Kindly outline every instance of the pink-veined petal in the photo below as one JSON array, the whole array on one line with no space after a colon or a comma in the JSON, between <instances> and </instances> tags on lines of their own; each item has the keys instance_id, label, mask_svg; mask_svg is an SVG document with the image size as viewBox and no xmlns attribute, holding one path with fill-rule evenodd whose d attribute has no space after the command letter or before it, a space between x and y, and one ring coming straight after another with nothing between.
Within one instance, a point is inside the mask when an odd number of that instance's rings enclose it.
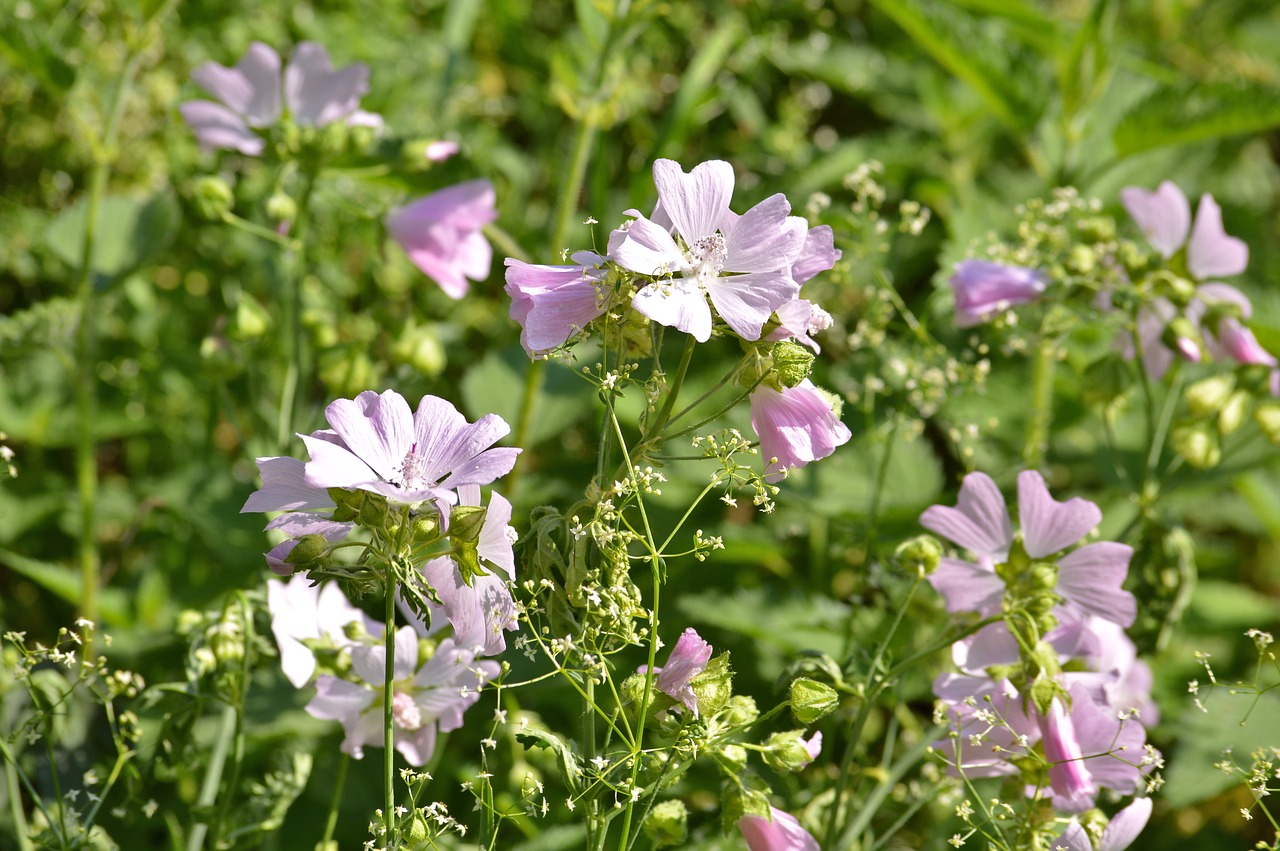
<instances>
[{"instance_id":1,"label":"pink-veined petal","mask_svg":"<svg viewBox=\"0 0 1280 851\"><path fill-rule=\"evenodd\" d=\"M968 562L950 558L942 558L934 572L927 577L930 583L943 598L949 612L975 611L985 613L998 609L1005 590L1005 583L993 570Z\"/></svg>"},{"instance_id":2,"label":"pink-veined petal","mask_svg":"<svg viewBox=\"0 0 1280 851\"><path fill-rule=\"evenodd\" d=\"M1133 549L1127 545L1111 542L1095 542L1079 548L1059 560L1058 592L1065 600L1083 611L1128 627L1134 622L1136 615L1136 601L1133 595L1121 587L1126 576Z\"/></svg>"},{"instance_id":3,"label":"pink-veined petal","mask_svg":"<svg viewBox=\"0 0 1280 851\"><path fill-rule=\"evenodd\" d=\"M765 199L738 218L725 243L726 258L723 269L728 272L786 272L799 255L807 234L807 222L797 217L789 217L791 206L783 194L776 194Z\"/></svg>"},{"instance_id":4,"label":"pink-veined petal","mask_svg":"<svg viewBox=\"0 0 1280 851\"><path fill-rule=\"evenodd\" d=\"M1018 474L1018 509L1025 551L1033 558L1041 558L1076 543L1101 522L1102 513L1096 504L1078 497L1060 503L1053 499L1039 473L1028 470Z\"/></svg>"},{"instance_id":5,"label":"pink-veined petal","mask_svg":"<svg viewBox=\"0 0 1280 851\"><path fill-rule=\"evenodd\" d=\"M610 236L609 257L624 268L646 275L660 275L680 272L685 262L683 253L666 230L644 217L634 219L625 231L617 230Z\"/></svg>"},{"instance_id":6,"label":"pink-veined petal","mask_svg":"<svg viewBox=\"0 0 1280 851\"><path fill-rule=\"evenodd\" d=\"M745 340L754 341L760 338L763 326L775 311L795 298L799 291L799 286L783 271L753 273L716 278L709 281L707 285L708 293L722 319Z\"/></svg>"},{"instance_id":7,"label":"pink-veined petal","mask_svg":"<svg viewBox=\"0 0 1280 851\"><path fill-rule=\"evenodd\" d=\"M715 160L696 165L686 176L678 162L666 159L657 159L653 167L654 181L662 208L679 234L690 244L703 237L710 236L718 230L727 211L734 186L734 171L727 162Z\"/></svg>"},{"instance_id":8,"label":"pink-veined petal","mask_svg":"<svg viewBox=\"0 0 1280 851\"><path fill-rule=\"evenodd\" d=\"M705 342L710 338L713 324L711 310L705 295L694 280L679 278L668 280L657 281L644 287L633 296L632 307L653 321L665 326L672 327L691 335L699 342Z\"/></svg>"},{"instance_id":9,"label":"pink-veined petal","mask_svg":"<svg viewBox=\"0 0 1280 851\"><path fill-rule=\"evenodd\" d=\"M984 473L976 472L967 475L963 480L955 508L937 505L924 510L919 521L926 528L979 555L1002 561L1007 555L1013 537L1012 526L1004 499L994 481Z\"/></svg>"}]
</instances>

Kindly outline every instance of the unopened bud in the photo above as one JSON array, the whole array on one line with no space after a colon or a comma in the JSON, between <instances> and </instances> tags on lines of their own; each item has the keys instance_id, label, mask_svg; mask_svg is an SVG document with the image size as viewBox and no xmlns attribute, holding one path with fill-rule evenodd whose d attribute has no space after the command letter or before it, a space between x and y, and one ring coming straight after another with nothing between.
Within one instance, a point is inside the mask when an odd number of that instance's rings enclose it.
<instances>
[{"instance_id":1,"label":"unopened bud","mask_svg":"<svg viewBox=\"0 0 1280 851\"><path fill-rule=\"evenodd\" d=\"M1202 379L1189 385L1184 392L1184 397L1190 412L1194 417L1200 418L1207 417L1220 412L1230 398L1235 387L1235 377L1230 374L1223 374Z\"/></svg>"},{"instance_id":2,"label":"unopened bud","mask_svg":"<svg viewBox=\"0 0 1280 851\"><path fill-rule=\"evenodd\" d=\"M1061 695L1062 691L1055 680L1047 676L1043 676L1038 678L1030 685L1029 694L1032 703L1043 717L1048 715L1053 700Z\"/></svg>"},{"instance_id":3,"label":"unopened bud","mask_svg":"<svg viewBox=\"0 0 1280 851\"><path fill-rule=\"evenodd\" d=\"M803 730L792 730L773 734L766 742L762 756L766 764L776 771L783 773L800 771L811 763L814 759L807 742L803 739Z\"/></svg>"},{"instance_id":4,"label":"unopened bud","mask_svg":"<svg viewBox=\"0 0 1280 851\"><path fill-rule=\"evenodd\" d=\"M192 186L192 196L198 213L203 217L210 220L219 220L232 209L234 197L232 190L225 180L217 176L204 176L197 179Z\"/></svg>"},{"instance_id":5,"label":"unopened bud","mask_svg":"<svg viewBox=\"0 0 1280 851\"><path fill-rule=\"evenodd\" d=\"M906 572L921 576L931 575L939 565L943 552L940 542L929 535L920 535L899 545L894 554L894 559Z\"/></svg>"},{"instance_id":6,"label":"unopened bud","mask_svg":"<svg viewBox=\"0 0 1280 851\"><path fill-rule=\"evenodd\" d=\"M1218 428L1221 435L1227 436L1235 432L1242 423L1248 409L1250 398L1249 394L1243 390L1237 390L1227 401L1220 412L1218 418Z\"/></svg>"},{"instance_id":7,"label":"unopened bud","mask_svg":"<svg viewBox=\"0 0 1280 851\"><path fill-rule=\"evenodd\" d=\"M1203 359L1200 341L1200 335L1195 325L1187 317L1179 316L1173 319L1165 328L1161 336L1161 342L1184 360L1194 363L1198 363Z\"/></svg>"},{"instance_id":8,"label":"unopened bud","mask_svg":"<svg viewBox=\"0 0 1280 851\"><path fill-rule=\"evenodd\" d=\"M1254 407L1253 415L1260 429L1271 443L1280 443L1280 400L1265 400L1260 402Z\"/></svg>"},{"instance_id":9,"label":"unopened bud","mask_svg":"<svg viewBox=\"0 0 1280 851\"><path fill-rule=\"evenodd\" d=\"M684 846L688 837L688 811L683 802L677 798L659 803L652 808L642 824L642 829L655 848Z\"/></svg>"},{"instance_id":10,"label":"unopened bud","mask_svg":"<svg viewBox=\"0 0 1280 851\"><path fill-rule=\"evenodd\" d=\"M839 702L839 695L830 685L808 678L802 677L791 682L789 693L790 703L793 715L800 724L809 725L835 710Z\"/></svg>"},{"instance_id":11,"label":"unopened bud","mask_svg":"<svg viewBox=\"0 0 1280 851\"><path fill-rule=\"evenodd\" d=\"M271 220L277 222L291 222L296 219L298 212L297 204L293 198L284 192L277 190L267 200L265 205L266 213Z\"/></svg>"},{"instance_id":12,"label":"unopened bud","mask_svg":"<svg viewBox=\"0 0 1280 851\"><path fill-rule=\"evenodd\" d=\"M260 337L270 328L270 316L258 302L246 293L242 293L237 303L233 321L229 329L229 333L232 338L243 341Z\"/></svg>"},{"instance_id":13,"label":"unopened bud","mask_svg":"<svg viewBox=\"0 0 1280 851\"><path fill-rule=\"evenodd\" d=\"M318 147L323 156L339 156L345 152L347 148L349 130L344 121L334 121L324 126L319 132L317 139Z\"/></svg>"},{"instance_id":14,"label":"unopened bud","mask_svg":"<svg viewBox=\"0 0 1280 851\"><path fill-rule=\"evenodd\" d=\"M328 553L331 547L328 541L322 534L306 534L296 540L295 545L284 559L286 563L300 566L311 565L321 561Z\"/></svg>"},{"instance_id":15,"label":"unopened bud","mask_svg":"<svg viewBox=\"0 0 1280 851\"><path fill-rule=\"evenodd\" d=\"M1177 454L1195 469L1211 469L1221 461L1221 449L1218 434L1208 423L1194 423L1179 426L1173 429L1170 438L1171 445Z\"/></svg>"},{"instance_id":16,"label":"unopened bud","mask_svg":"<svg viewBox=\"0 0 1280 851\"><path fill-rule=\"evenodd\" d=\"M386 498L380 495L366 492L365 496L360 505L359 514L359 524L366 529L384 529L387 523L388 505Z\"/></svg>"},{"instance_id":17,"label":"unopened bud","mask_svg":"<svg viewBox=\"0 0 1280 851\"><path fill-rule=\"evenodd\" d=\"M815 355L806 347L790 341L782 341L774 345L771 355L778 380L782 387L793 388L810 376Z\"/></svg>"},{"instance_id":18,"label":"unopened bud","mask_svg":"<svg viewBox=\"0 0 1280 851\"><path fill-rule=\"evenodd\" d=\"M714 715L724 708L732 696L732 671L729 665L729 653L725 652L711 659L704 670L690 680L689 685L695 695L699 715L706 717Z\"/></svg>"},{"instance_id":19,"label":"unopened bud","mask_svg":"<svg viewBox=\"0 0 1280 851\"><path fill-rule=\"evenodd\" d=\"M454 506L450 512L448 533L451 541L473 543L479 540L486 516L486 509L479 506Z\"/></svg>"},{"instance_id":20,"label":"unopened bud","mask_svg":"<svg viewBox=\"0 0 1280 851\"><path fill-rule=\"evenodd\" d=\"M745 695L734 695L728 702L721 714L721 718L725 724L736 727L741 727L753 723L759 716L759 710L753 698Z\"/></svg>"},{"instance_id":21,"label":"unopened bud","mask_svg":"<svg viewBox=\"0 0 1280 851\"><path fill-rule=\"evenodd\" d=\"M416 846L427 841L429 834L427 824L421 813L415 810L411 819L410 824L406 832L406 836L411 846Z\"/></svg>"}]
</instances>

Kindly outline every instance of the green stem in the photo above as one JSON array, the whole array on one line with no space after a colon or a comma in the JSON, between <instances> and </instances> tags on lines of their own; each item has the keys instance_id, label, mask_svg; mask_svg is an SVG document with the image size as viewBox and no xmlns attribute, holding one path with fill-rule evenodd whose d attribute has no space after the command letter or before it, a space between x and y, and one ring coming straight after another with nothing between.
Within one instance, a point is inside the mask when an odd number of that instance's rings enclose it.
<instances>
[{"instance_id":1,"label":"green stem","mask_svg":"<svg viewBox=\"0 0 1280 851\"><path fill-rule=\"evenodd\" d=\"M1156 475L1164 446L1174 413L1181 395L1183 376L1180 361L1175 360L1171 367L1172 380L1161 408L1159 417L1152 434L1146 465L1145 481L1149 481Z\"/></svg>"},{"instance_id":2,"label":"green stem","mask_svg":"<svg viewBox=\"0 0 1280 851\"><path fill-rule=\"evenodd\" d=\"M209 834L210 847L219 848L223 826L234 800L244 758L246 738L244 723L244 711L251 675L252 648L255 642L252 626L253 612L247 597L242 590L237 595L240 622L242 626L245 651L242 656L236 695L235 714L236 719L230 769L226 786L228 793L224 797Z\"/></svg>"},{"instance_id":3,"label":"green stem","mask_svg":"<svg viewBox=\"0 0 1280 851\"><path fill-rule=\"evenodd\" d=\"M394 721L393 717L395 642L395 601L396 581L394 573L388 564L387 571L385 609L385 678L383 692L384 710L384 822L386 829L383 845L387 848L393 848L395 823L394 800Z\"/></svg>"},{"instance_id":4,"label":"green stem","mask_svg":"<svg viewBox=\"0 0 1280 851\"><path fill-rule=\"evenodd\" d=\"M277 434L277 445L283 453L290 443L298 385L303 369L304 352L301 321L303 285L306 273L306 253L309 224L309 205L317 176L308 170L303 177L303 186L298 203L294 229L291 269L285 274L285 335L287 347L286 356L286 373L282 388Z\"/></svg>"},{"instance_id":5,"label":"green stem","mask_svg":"<svg viewBox=\"0 0 1280 851\"><path fill-rule=\"evenodd\" d=\"M20 782L16 763L6 744L6 739L0 735L0 751L3 755L6 785L6 795L9 801L11 818L17 837L20 851L33 851L34 847L30 841L28 824L26 820L21 801ZM24 775L21 780L22 784L26 785L36 807L44 811L43 805Z\"/></svg>"},{"instance_id":6,"label":"green stem","mask_svg":"<svg viewBox=\"0 0 1280 851\"><path fill-rule=\"evenodd\" d=\"M926 733L906 754L899 758L890 771L884 774L872 792L867 797L859 811L843 834L839 843L835 847L856 847L852 841L866 829L884 801L898 785L907 772L922 759L938 736L943 733L943 727L936 726Z\"/></svg>"},{"instance_id":7,"label":"green stem","mask_svg":"<svg viewBox=\"0 0 1280 851\"><path fill-rule=\"evenodd\" d=\"M196 803L196 808L208 811L216 801L227 756L238 725L239 710L233 704L225 703L223 707L216 739ZM198 822L192 826L186 846L187 851L201 851L210 825L204 822Z\"/></svg>"},{"instance_id":8,"label":"green stem","mask_svg":"<svg viewBox=\"0 0 1280 851\"><path fill-rule=\"evenodd\" d=\"M868 558L875 559L878 551L878 514L883 491L896 442L896 429L891 428L886 439L886 444L878 465L875 482L868 509Z\"/></svg>"},{"instance_id":9,"label":"green stem","mask_svg":"<svg viewBox=\"0 0 1280 851\"><path fill-rule=\"evenodd\" d=\"M585 681L586 696L582 711L582 739L583 743L582 760L588 760L597 754L596 743L595 704L595 682L592 674L587 674ZM598 802L594 797L588 802L587 815L587 842L589 848L596 848L598 839L602 840L605 832L599 819Z\"/></svg>"},{"instance_id":10,"label":"green stem","mask_svg":"<svg viewBox=\"0 0 1280 851\"><path fill-rule=\"evenodd\" d=\"M1057 350L1055 342L1049 338L1042 338L1038 343L1033 361L1032 388L1032 411L1023 453L1024 464L1029 469L1038 469L1043 465L1048 444L1050 427L1053 414L1054 386L1054 373L1057 360Z\"/></svg>"},{"instance_id":11,"label":"green stem","mask_svg":"<svg viewBox=\"0 0 1280 851\"><path fill-rule=\"evenodd\" d=\"M658 438L669 420L676 401L684 383L696 344L695 337L687 335L686 344L681 356L674 379L670 385L664 404L652 426L642 441L642 446L646 446L653 440Z\"/></svg>"},{"instance_id":12,"label":"green stem","mask_svg":"<svg viewBox=\"0 0 1280 851\"><path fill-rule=\"evenodd\" d=\"M332 839L335 830L347 772L351 757L344 752L340 758L338 770L322 840L320 844L320 848L327 848Z\"/></svg>"}]
</instances>

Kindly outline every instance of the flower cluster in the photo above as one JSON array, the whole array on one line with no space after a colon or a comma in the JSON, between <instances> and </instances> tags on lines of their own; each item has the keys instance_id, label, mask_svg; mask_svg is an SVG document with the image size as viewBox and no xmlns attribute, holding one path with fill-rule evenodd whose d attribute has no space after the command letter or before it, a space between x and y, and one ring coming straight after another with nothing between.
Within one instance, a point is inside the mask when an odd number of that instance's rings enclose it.
<instances>
[{"instance_id":1,"label":"flower cluster","mask_svg":"<svg viewBox=\"0 0 1280 851\"><path fill-rule=\"evenodd\" d=\"M851 438L832 400L808 380L812 357L801 346L820 351L813 335L831 326L831 315L799 294L803 283L834 266L840 257L830 226L810 227L803 218L791 215L791 206L783 194L775 194L740 215L729 207L735 183L732 167L724 161L706 161L686 173L677 162L659 158L652 167L659 200L650 217L630 209L631 219L611 233L606 254L576 252L572 265L545 266L507 258L506 291L512 297L511 316L522 325L522 344L531 357L543 356L573 342L601 323L617 326L649 322L676 329L705 344L715 333L736 336L746 348L758 353L758 368L739 373L738 382L750 393L752 416L770 480L780 478L788 470L827 456Z\"/></svg>"},{"instance_id":2,"label":"flower cluster","mask_svg":"<svg viewBox=\"0 0 1280 851\"><path fill-rule=\"evenodd\" d=\"M455 729L485 683L499 674L498 664L486 658L505 651L504 631L515 628L513 531L510 504L496 492L482 508L480 487L509 472L519 450L492 446L509 431L505 422L493 414L470 424L448 401L427 395L413 412L403 397L391 390L336 400L325 410L330 427L303 437L310 459L259 458L264 486L248 498L243 511L286 511L267 525L289 537L267 554L268 565L279 574L308 571L269 585L269 606L286 676L298 688L314 681L317 694L306 708L314 717L341 721L346 733L343 750L359 758L365 745L381 742L388 639L393 645L392 713L396 747L411 764L423 765L432 753L437 732ZM336 576L385 588L389 582L402 590L401 607L410 623L405 627L376 622L351 605L335 583L319 587L316 580ZM369 539L354 565L335 560L335 545L358 530ZM410 575L401 575L397 565L416 565Z\"/></svg>"},{"instance_id":3,"label":"flower cluster","mask_svg":"<svg viewBox=\"0 0 1280 851\"><path fill-rule=\"evenodd\" d=\"M1112 542L1077 543L1102 521L1098 506L1084 499L1054 501L1039 473L1027 470L1018 476L1019 532L1015 534L1003 496L991 478L976 472L965 478L955 507L934 505L921 514L921 525L973 553L974 561L943 557L929 578L951 612L974 612L992 622L952 647L958 672L941 675L934 684L941 712L953 730L952 739L940 746L954 771L969 777L1021 777L1031 797L1047 797L1058 811L1075 814L1093 807L1101 788L1127 795L1136 793L1159 761L1159 754L1145 744L1145 725L1158 719L1149 694L1152 675L1123 631L1136 617L1136 599L1122 588L1132 548Z\"/></svg>"}]
</instances>

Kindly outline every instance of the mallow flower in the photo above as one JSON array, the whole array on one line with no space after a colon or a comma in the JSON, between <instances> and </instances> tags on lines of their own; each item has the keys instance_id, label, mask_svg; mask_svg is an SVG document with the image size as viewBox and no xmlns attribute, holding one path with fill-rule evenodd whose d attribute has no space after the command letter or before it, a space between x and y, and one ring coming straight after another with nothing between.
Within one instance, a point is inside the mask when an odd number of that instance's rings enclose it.
<instances>
[{"instance_id":1,"label":"mallow flower","mask_svg":"<svg viewBox=\"0 0 1280 851\"><path fill-rule=\"evenodd\" d=\"M571 255L574 265L536 265L510 258L505 259L506 277L505 291L511 298L510 317L522 326L521 345L531 358L561 347L606 310L607 300L601 289L603 274L600 267L606 259L592 252L584 251Z\"/></svg>"},{"instance_id":2,"label":"mallow flower","mask_svg":"<svg viewBox=\"0 0 1280 851\"><path fill-rule=\"evenodd\" d=\"M302 437L311 457L305 464L303 478L307 487L357 489L385 496L391 504L412 505L432 500L447 520L449 506L457 503L457 489L469 485L485 485L512 470L519 448L489 448L510 431L506 421L492 413L471 424L446 399L425 395L413 413L403 397L391 389L380 394L367 390L353 399L337 399L326 408L326 417L332 428Z\"/></svg>"},{"instance_id":3,"label":"mallow flower","mask_svg":"<svg viewBox=\"0 0 1280 851\"><path fill-rule=\"evenodd\" d=\"M271 615L271 627L279 647L281 667L287 679L297 688L302 688L310 681L316 670L316 654L303 642L313 642L339 651L352 649L360 644L347 637L347 626L354 623L362 625L365 632L371 635L381 631L381 625L352 605L335 583L315 584L307 576L299 574L284 582L271 580L267 583L268 609Z\"/></svg>"},{"instance_id":4,"label":"mallow flower","mask_svg":"<svg viewBox=\"0 0 1280 851\"><path fill-rule=\"evenodd\" d=\"M651 320L692 335L700 343L709 339L713 328L711 305L733 331L749 342L760 339L763 327L775 310L798 296L799 286L790 273L807 239L808 227L803 218L790 216L791 206L782 194L773 195L738 217L728 208L735 182L732 167L725 161L709 161L694 167L687 175L675 161L660 159L654 163L653 173L659 199L653 220L633 210L634 220L611 235L608 256L622 267L657 279L638 290L631 305Z\"/></svg>"},{"instance_id":5,"label":"mallow flower","mask_svg":"<svg viewBox=\"0 0 1280 851\"><path fill-rule=\"evenodd\" d=\"M386 222L389 233L421 271L436 281L447 295L460 300L469 291L468 279L480 282L489 276L493 251L482 229L497 218L494 188L489 181L481 179L454 185L430 194L392 212Z\"/></svg>"},{"instance_id":6,"label":"mallow flower","mask_svg":"<svg viewBox=\"0 0 1280 851\"><path fill-rule=\"evenodd\" d=\"M335 71L325 47L313 42L298 43L282 76L280 56L270 47L255 40L237 65L229 68L214 62L206 62L192 72L192 79L218 101L190 101L178 107L204 149L229 148L253 157L262 153L266 139L255 130L273 125L287 109L288 116L299 125L321 127L337 121L370 126L381 126L381 117L359 111L359 101L368 88L368 67L359 62Z\"/></svg>"},{"instance_id":7,"label":"mallow flower","mask_svg":"<svg viewBox=\"0 0 1280 851\"><path fill-rule=\"evenodd\" d=\"M1136 798L1127 806L1115 814L1095 842L1086 829L1074 819L1050 845L1055 851L1124 851L1130 847L1146 826L1152 812L1152 800L1148 798Z\"/></svg>"},{"instance_id":8,"label":"mallow flower","mask_svg":"<svg viewBox=\"0 0 1280 851\"><path fill-rule=\"evenodd\" d=\"M965 476L955 507L937 505L929 507L919 518L922 526L975 554L977 562L944 557L928 579L945 599L948 611L976 611L987 616L1000 612L1006 587L1005 576L1022 575L1035 564L1057 567L1055 592L1069 610L1101 617L1127 627L1136 618L1136 602L1132 594L1121 589L1133 548L1114 542L1093 542L1059 556L1098 525L1102 514L1095 504L1079 497L1061 503L1052 498L1039 472L1025 471L1018 476L1018 509L1021 533L1015 537L1004 498L992 479L979 471Z\"/></svg>"},{"instance_id":9,"label":"mallow flower","mask_svg":"<svg viewBox=\"0 0 1280 851\"><path fill-rule=\"evenodd\" d=\"M404 626L395 633L393 665L394 689L392 708L394 745L410 765L424 766L433 753L438 733L451 731L461 726L464 711L477 701L483 685L497 676L501 667L492 660L476 660L472 652L458 647L452 638L442 640L426 663L418 666L418 634L412 626ZM340 721L346 734L340 749L359 760L366 745L382 746L386 646L380 645L355 647L350 653L352 681L327 674L316 678L316 696L306 705L306 712L319 719Z\"/></svg>"},{"instance_id":10,"label":"mallow flower","mask_svg":"<svg viewBox=\"0 0 1280 851\"><path fill-rule=\"evenodd\" d=\"M698 715L698 698L691 685L692 679L705 670L713 652L712 646L700 637L694 628L687 628L682 634L670 654L666 665L654 669L658 689L680 703L697 718ZM640 666L639 673L647 673L647 666Z\"/></svg>"},{"instance_id":11,"label":"mallow flower","mask_svg":"<svg viewBox=\"0 0 1280 851\"><path fill-rule=\"evenodd\" d=\"M760 450L765 463L765 478L771 482L780 479L788 468L799 467L828 456L851 438L851 432L836 416L829 398L807 378L794 387L787 387L777 390L763 383L752 390L749 396L751 423L760 440Z\"/></svg>"},{"instance_id":12,"label":"mallow flower","mask_svg":"<svg viewBox=\"0 0 1280 851\"><path fill-rule=\"evenodd\" d=\"M966 328L988 321L1013 306L1027 304L1038 300L1047 286L1047 279L1039 270L975 259L967 259L957 264L949 283L954 293L955 303L955 325L960 328Z\"/></svg>"},{"instance_id":13,"label":"mallow flower","mask_svg":"<svg viewBox=\"0 0 1280 851\"><path fill-rule=\"evenodd\" d=\"M745 815L737 821L738 827L750 851L820 851L820 847L816 839L800 825L799 821L791 814L770 806L770 818L753 815Z\"/></svg>"}]
</instances>

